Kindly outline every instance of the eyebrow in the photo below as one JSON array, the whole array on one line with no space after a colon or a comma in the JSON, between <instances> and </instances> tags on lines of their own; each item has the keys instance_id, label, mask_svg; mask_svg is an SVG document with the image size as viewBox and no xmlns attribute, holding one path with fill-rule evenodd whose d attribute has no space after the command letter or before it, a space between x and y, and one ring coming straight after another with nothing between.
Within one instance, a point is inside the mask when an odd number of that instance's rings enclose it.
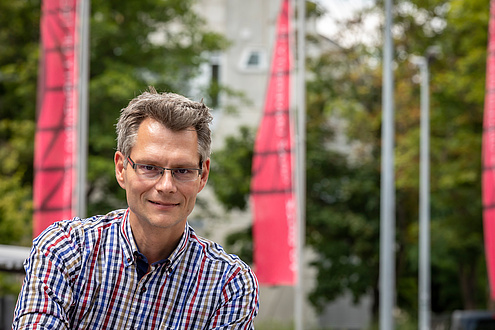
<instances>
[{"instance_id":1,"label":"eyebrow","mask_svg":"<svg viewBox=\"0 0 495 330\"><path fill-rule=\"evenodd\" d=\"M188 165L184 165L187 163L179 163L179 165L175 165L170 167L166 167L158 164L153 161L146 161L148 160L142 161L137 161L133 159L136 164L146 165L155 166L163 168L173 168L171 169L180 168L197 168L198 164L195 164L191 163Z\"/></svg>"}]
</instances>

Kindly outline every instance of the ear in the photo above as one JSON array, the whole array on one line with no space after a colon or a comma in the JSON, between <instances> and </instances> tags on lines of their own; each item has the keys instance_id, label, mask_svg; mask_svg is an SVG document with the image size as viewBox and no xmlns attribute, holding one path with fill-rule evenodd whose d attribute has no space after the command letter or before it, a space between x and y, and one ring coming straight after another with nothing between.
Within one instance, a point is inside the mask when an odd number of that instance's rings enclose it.
<instances>
[{"instance_id":1,"label":"ear","mask_svg":"<svg viewBox=\"0 0 495 330\"><path fill-rule=\"evenodd\" d=\"M203 162L202 172L200 182L198 193L204 188L207 182L209 174L210 168L210 159L208 158L207 160Z\"/></svg>"},{"instance_id":2,"label":"ear","mask_svg":"<svg viewBox=\"0 0 495 330\"><path fill-rule=\"evenodd\" d=\"M119 151L117 151L114 156L115 170L116 177L117 181L122 188L125 189L125 179L124 162L125 158L123 154Z\"/></svg>"}]
</instances>

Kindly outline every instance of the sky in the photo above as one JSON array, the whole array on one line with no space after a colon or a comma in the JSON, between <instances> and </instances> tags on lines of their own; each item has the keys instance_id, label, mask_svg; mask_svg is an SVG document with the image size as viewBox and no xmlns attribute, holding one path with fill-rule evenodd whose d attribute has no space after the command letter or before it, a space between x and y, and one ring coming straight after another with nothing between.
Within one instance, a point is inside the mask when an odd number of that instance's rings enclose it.
<instances>
[{"instance_id":1,"label":"sky","mask_svg":"<svg viewBox=\"0 0 495 330\"><path fill-rule=\"evenodd\" d=\"M374 0L316 0L316 2L326 9L327 13L323 16L317 24L317 28L318 32L325 36L330 37L335 33L336 27L334 21L336 19L340 19L347 18L351 17L354 12L364 7L371 6L374 4Z\"/></svg>"}]
</instances>

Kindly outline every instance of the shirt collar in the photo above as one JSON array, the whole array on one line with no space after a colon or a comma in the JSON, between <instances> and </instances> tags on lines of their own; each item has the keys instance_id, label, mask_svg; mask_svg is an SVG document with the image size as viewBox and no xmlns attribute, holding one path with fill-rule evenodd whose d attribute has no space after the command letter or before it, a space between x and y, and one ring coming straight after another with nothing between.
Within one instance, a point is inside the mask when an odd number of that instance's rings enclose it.
<instances>
[{"instance_id":1,"label":"shirt collar","mask_svg":"<svg viewBox=\"0 0 495 330\"><path fill-rule=\"evenodd\" d=\"M171 270L175 268L179 263L180 260L185 253L187 245L189 241L190 234L192 230L188 223L186 223L184 232L176 248L171 254L168 259L170 262L170 268Z\"/></svg>"},{"instance_id":2,"label":"shirt collar","mask_svg":"<svg viewBox=\"0 0 495 330\"><path fill-rule=\"evenodd\" d=\"M124 212L123 220L120 227L121 229L122 242L122 246L124 258L123 262L126 268L134 262L134 252L138 250L137 246L133 237L129 219L129 208Z\"/></svg>"}]
</instances>

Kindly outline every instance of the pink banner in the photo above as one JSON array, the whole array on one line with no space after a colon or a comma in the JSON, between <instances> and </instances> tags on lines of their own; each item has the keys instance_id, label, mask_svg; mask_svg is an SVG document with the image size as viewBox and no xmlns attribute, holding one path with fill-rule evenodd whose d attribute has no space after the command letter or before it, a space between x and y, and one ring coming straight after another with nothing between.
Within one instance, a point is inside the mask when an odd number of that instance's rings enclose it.
<instances>
[{"instance_id":1,"label":"pink banner","mask_svg":"<svg viewBox=\"0 0 495 330\"><path fill-rule=\"evenodd\" d=\"M290 103L290 72L291 68L290 29L290 9L289 0L283 0L282 7L278 20L277 29L277 36L272 60L271 75L269 81L263 118L258 131L255 143L252 170L251 195L254 217L253 231L255 271L260 283L268 285L295 285L297 268L296 251L296 214L293 183L293 127L289 113Z\"/></svg>"},{"instance_id":2,"label":"pink banner","mask_svg":"<svg viewBox=\"0 0 495 330\"><path fill-rule=\"evenodd\" d=\"M490 5L490 15L486 81L486 89L484 113L483 151L483 174L482 178L483 196L483 213L486 261L490 285L490 297L495 300L495 16L495 0L491 0Z\"/></svg>"},{"instance_id":3,"label":"pink banner","mask_svg":"<svg viewBox=\"0 0 495 330\"><path fill-rule=\"evenodd\" d=\"M74 194L76 177L77 135L77 123L78 97L77 90L78 74L77 51L78 40L77 11L77 0L42 0L41 32L41 54L39 66L37 118L37 127L35 137L35 150L34 163L35 167L34 190L34 208L33 235L36 236L54 221L72 218L75 212Z\"/></svg>"}]
</instances>

